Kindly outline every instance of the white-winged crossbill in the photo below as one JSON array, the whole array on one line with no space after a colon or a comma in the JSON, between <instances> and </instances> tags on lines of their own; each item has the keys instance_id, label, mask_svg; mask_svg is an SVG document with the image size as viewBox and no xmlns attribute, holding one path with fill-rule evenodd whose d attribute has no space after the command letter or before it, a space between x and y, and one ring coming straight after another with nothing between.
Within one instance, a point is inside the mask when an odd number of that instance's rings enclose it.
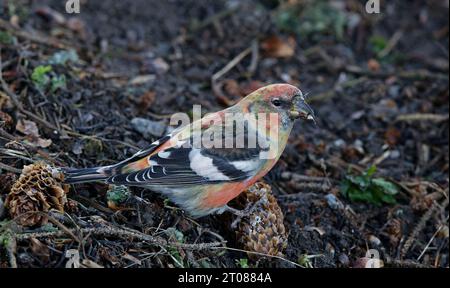
<instances>
[{"instance_id":1,"label":"white-winged crossbill","mask_svg":"<svg viewBox=\"0 0 450 288\"><path fill-rule=\"evenodd\" d=\"M130 158L113 165L82 169L63 168L67 184L94 181L102 181L112 184L144 187L162 194L195 217L226 211L237 212L226 204L269 172L278 160L284 149L295 120L300 118L314 121L314 113L305 101L303 94L298 88L288 84L274 84L259 89L250 94L233 106L221 111L210 114L188 125L176 129L171 133L154 142L147 148L138 152ZM227 120L230 114L232 121Z\"/></svg>"}]
</instances>

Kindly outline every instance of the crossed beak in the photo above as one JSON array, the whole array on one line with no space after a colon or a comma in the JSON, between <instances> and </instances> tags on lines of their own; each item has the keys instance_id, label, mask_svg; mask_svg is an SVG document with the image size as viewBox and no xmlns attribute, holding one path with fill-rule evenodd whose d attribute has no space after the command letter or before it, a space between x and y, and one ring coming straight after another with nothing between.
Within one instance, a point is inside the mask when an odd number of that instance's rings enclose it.
<instances>
[{"instance_id":1,"label":"crossed beak","mask_svg":"<svg viewBox=\"0 0 450 288\"><path fill-rule=\"evenodd\" d=\"M314 122L315 124L315 117L314 112L310 106L303 100L299 100L294 106L290 113L291 118L295 119L302 118L300 119L310 120Z\"/></svg>"}]
</instances>

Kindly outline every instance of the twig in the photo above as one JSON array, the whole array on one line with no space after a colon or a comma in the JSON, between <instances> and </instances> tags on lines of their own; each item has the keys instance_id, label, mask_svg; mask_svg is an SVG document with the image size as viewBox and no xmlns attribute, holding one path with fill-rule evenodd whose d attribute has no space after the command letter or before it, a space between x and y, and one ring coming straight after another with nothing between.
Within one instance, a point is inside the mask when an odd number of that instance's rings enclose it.
<instances>
[{"instance_id":1,"label":"twig","mask_svg":"<svg viewBox=\"0 0 450 288\"><path fill-rule=\"evenodd\" d=\"M257 40L256 39L252 41L251 50L252 48L251 61L251 62L248 68L248 73L249 71L250 75L254 74L257 68L259 59L259 44Z\"/></svg>"},{"instance_id":2,"label":"twig","mask_svg":"<svg viewBox=\"0 0 450 288\"><path fill-rule=\"evenodd\" d=\"M301 193L289 194L278 195L277 198L284 199L289 199L287 200L294 199L303 199L313 197L318 197L318 195L317 193L309 192L299 192Z\"/></svg>"},{"instance_id":3,"label":"twig","mask_svg":"<svg viewBox=\"0 0 450 288\"><path fill-rule=\"evenodd\" d=\"M31 211L19 215L12 220L11 222L18 222L16 221L23 217L28 217L33 214L38 215L45 217L52 223L62 230L60 231L65 233L69 235L72 239L79 243L82 243L81 239L74 234L71 229L68 228L53 217L46 213L39 211ZM17 238L17 233L13 236Z\"/></svg>"},{"instance_id":4,"label":"twig","mask_svg":"<svg viewBox=\"0 0 450 288\"><path fill-rule=\"evenodd\" d=\"M222 11L207 18L202 22L198 24L194 25L191 25L194 27L191 27L190 32L192 33L202 29L212 24L213 24L221 19L226 17L230 15L235 11L236 11L239 5L230 8Z\"/></svg>"},{"instance_id":5,"label":"twig","mask_svg":"<svg viewBox=\"0 0 450 288\"><path fill-rule=\"evenodd\" d=\"M325 177L317 177L299 174L297 173L286 171L281 174L281 178L284 180L302 181L311 182L326 182L327 178Z\"/></svg>"},{"instance_id":6,"label":"twig","mask_svg":"<svg viewBox=\"0 0 450 288\"><path fill-rule=\"evenodd\" d=\"M160 237L156 237L149 235L136 231L129 229L125 229L113 227L95 227L93 228L82 228L78 230L73 229L66 231L43 232L16 234L15 236L18 241L27 240L31 238L56 237L60 237L65 235L69 232L73 234L74 233L79 232L83 234L88 234L106 237L116 237L124 239L132 238L141 241L149 242L156 245L163 246L172 246L190 250L202 250L209 249L225 244L222 242L200 243L196 244L190 244L175 242L171 242L164 239Z\"/></svg>"},{"instance_id":7,"label":"twig","mask_svg":"<svg viewBox=\"0 0 450 288\"><path fill-rule=\"evenodd\" d=\"M20 174L21 172L21 170L10 166L5 164L1 162L0 163L0 169L1 169L14 173Z\"/></svg>"},{"instance_id":8,"label":"twig","mask_svg":"<svg viewBox=\"0 0 450 288\"><path fill-rule=\"evenodd\" d=\"M40 34L38 34L34 35L22 30L19 30L11 25L6 21L0 18L0 28L6 30L16 36L23 39L40 44L52 47L59 49L68 49L74 45L73 43L70 45L62 42L54 38L48 37L44 35Z\"/></svg>"},{"instance_id":9,"label":"twig","mask_svg":"<svg viewBox=\"0 0 450 288\"><path fill-rule=\"evenodd\" d=\"M414 113L412 114L404 114L397 116L396 120L394 120L398 122L403 121L409 122L418 121L429 121L439 123L439 122L448 121L449 119L449 115L434 114L426 113Z\"/></svg>"},{"instance_id":10,"label":"twig","mask_svg":"<svg viewBox=\"0 0 450 288\"><path fill-rule=\"evenodd\" d=\"M436 231L432 236L428 243L426 245L420 255L418 256L417 261L421 261L420 260L425 253L428 249L434 239L444 226L445 225L440 225ZM448 223L448 219L447 217L447 221Z\"/></svg>"},{"instance_id":11,"label":"twig","mask_svg":"<svg viewBox=\"0 0 450 288\"><path fill-rule=\"evenodd\" d=\"M399 268L433 268L433 266L427 265L421 263L417 263L411 260L402 260L390 259L390 258L385 261L386 267Z\"/></svg>"},{"instance_id":12,"label":"twig","mask_svg":"<svg viewBox=\"0 0 450 288\"><path fill-rule=\"evenodd\" d=\"M0 127L0 136L10 141L16 141L15 137L9 133L4 130Z\"/></svg>"},{"instance_id":13,"label":"twig","mask_svg":"<svg viewBox=\"0 0 450 288\"><path fill-rule=\"evenodd\" d=\"M12 237L13 238L8 240L5 246L9 260L11 268L18 268L17 263L15 255L16 245L16 240Z\"/></svg>"},{"instance_id":14,"label":"twig","mask_svg":"<svg viewBox=\"0 0 450 288\"><path fill-rule=\"evenodd\" d=\"M438 206L438 202L434 201L431 207L427 211L421 218L415 227L406 241L401 251L401 258L405 258L404 257L407 253L416 239L420 232L425 228L426 224L433 214Z\"/></svg>"},{"instance_id":15,"label":"twig","mask_svg":"<svg viewBox=\"0 0 450 288\"><path fill-rule=\"evenodd\" d=\"M215 73L213 75L211 79L212 83L216 83L216 81L228 72L234 67L244 58L252 52L252 47L249 47L240 53L235 57L226 65L221 69Z\"/></svg>"},{"instance_id":16,"label":"twig","mask_svg":"<svg viewBox=\"0 0 450 288\"><path fill-rule=\"evenodd\" d=\"M241 249L234 248L222 246L220 247L213 247L210 249L220 249L234 251L247 253L265 257L273 258L278 259L291 264L298 267L302 268L306 268L306 267L287 259L280 256L272 255L267 254L258 252L245 250Z\"/></svg>"},{"instance_id":17,"label":"twig","mask_svg":"<svg viewBox=\"0 0 450 288\"><path fill-rule=\"evenodd\" d=\"M9 261L10 267L13 268L17 268L17 264L15 254L16 249L17 245L16 240L15 240L13 231L8 227L7 228L8 224L9 223L0 226L0 247L3 246L6 252L6 255Z\"/></svg>"},{"instance_id":18,"label":"twig","mask_svg":"<svg viewBox=\"0 0 450 288\"><path fill-rule=\"evenodd\" d=\"M287 186L289 186L297 190L312 190L326 192L330 190L332 188L326 183L316 183L312 182L308 183L301 183L293 181L291 181L287 183Z\"/></svg>"},{"instance_id":19,"label":"twig","mask_svg":"<svg viewBox=\"0 0 450 288\"><path fill-rule=\"evenodd\" d=\"M403 36L403 32L400 30L394 33L394 34L389 40L385 48L378 53L378 57L382 58L388 55L397 44L399 41Z\"/></svg>"}]
</instances>

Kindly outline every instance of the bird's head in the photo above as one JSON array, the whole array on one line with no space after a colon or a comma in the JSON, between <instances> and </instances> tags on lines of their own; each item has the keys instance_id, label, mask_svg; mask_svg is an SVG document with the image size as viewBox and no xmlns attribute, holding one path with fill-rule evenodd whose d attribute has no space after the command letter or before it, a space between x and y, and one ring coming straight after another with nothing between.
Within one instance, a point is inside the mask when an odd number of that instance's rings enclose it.
<instances>
[{"instance_id":1,"label":"bird's head","mask_svg":"<svg viewBox=\"0 0 450 288\"><path fill-rule=\"evenodd\" d=\"M288 125L293 123L297 119L301 119L315 121L315 116L313 110L306 102L303 94L301 90L289 84L272 84L259 89L250 94L243 100L247 106L248 111L251 113L277 113L279 116L282 123Z\"/></svg>"}]
</instances>

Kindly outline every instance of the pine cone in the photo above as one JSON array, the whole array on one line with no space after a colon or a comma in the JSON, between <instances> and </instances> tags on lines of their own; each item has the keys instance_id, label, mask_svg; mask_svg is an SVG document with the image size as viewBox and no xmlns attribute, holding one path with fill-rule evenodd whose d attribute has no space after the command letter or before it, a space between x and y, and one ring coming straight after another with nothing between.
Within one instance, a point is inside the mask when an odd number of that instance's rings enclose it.
<instances>
[{"instance_id":1,"label":"pine cone","mask_svg":"<svg viewBox=\"0 0 450 288\"><path fill-rule=\"evenodd\" d=\"M271 186L262 182L258 182L242 193L238 200L242 204L243 202L246 207L250 207L256 203L258 205L248 217L243 218L239 224L239 228L237 234L238 242L242 244L245 250L252 251L275 256L282 256L283 251L287 245L287 232L283 223L284 217L275 197L271 193ZM255 259L255 254L249 254L249 257Z\"/></svg>"},{"instance_id":2,"label":"pine cone","mask_svg":"<svg viewBox=\"0 0 450 288\"><path fill-rule=\"evenodd\" d=\"M24 167L18 181L16 181L6 199L5 206L9 209L10 217L15 218L24 213L38 211L47 212L51 209L55 209L61 212L65 211L63 206L67 203L66 192L61 185L63 178L62 174L53 169L48 165L41 162L25 166ZM47 217L39 214L34 214L30 213L30 215L17 218L18 225L26 226L41 225L47 223Z\"/></svg>"}]
</instances>

